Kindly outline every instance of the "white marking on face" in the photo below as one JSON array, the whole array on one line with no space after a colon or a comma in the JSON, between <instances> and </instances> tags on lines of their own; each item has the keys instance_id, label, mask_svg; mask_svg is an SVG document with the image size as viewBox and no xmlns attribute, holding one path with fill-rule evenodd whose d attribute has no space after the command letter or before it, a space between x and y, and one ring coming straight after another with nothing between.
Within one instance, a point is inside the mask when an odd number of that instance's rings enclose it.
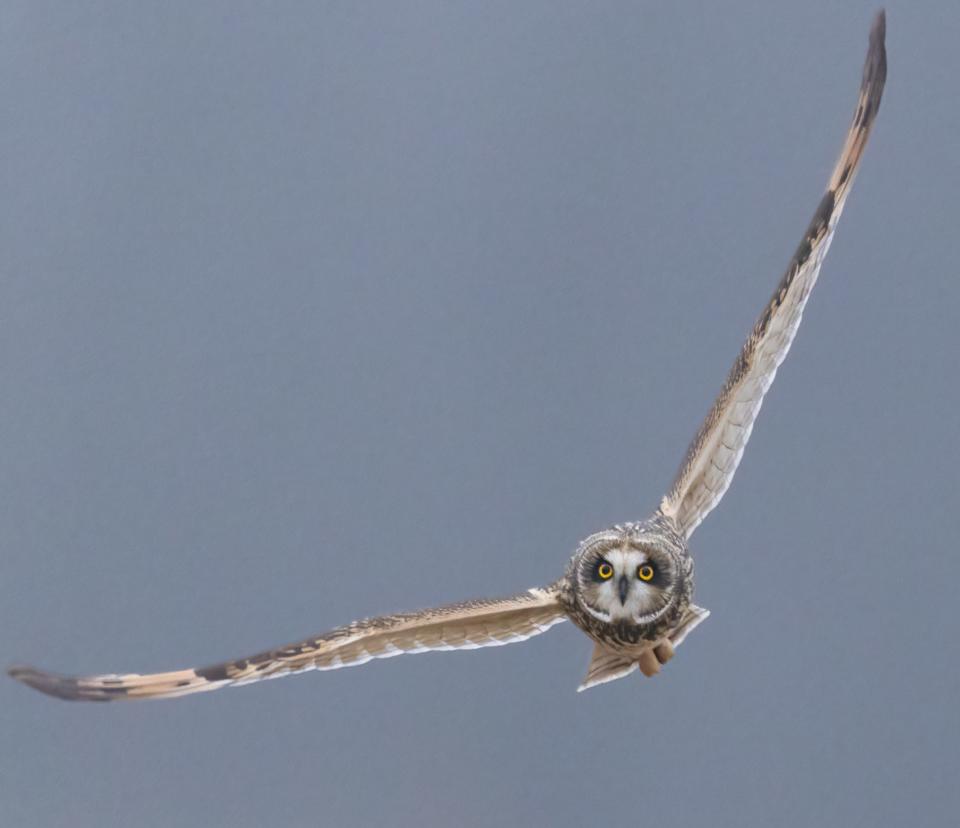
<instances>
[{"instance_id":1,"label":"white marking on face","mask_svg":"<svg viewBox=\"0 0 960 828\"><path fill-rule=\"evenodd\" d=\"M608 550L602 557L614 568L613 577L599 585L599 594L603 600L603 607L609 611L610 621L633 620L657 611L662 606L661 589L643 581L637 575L638 568L651 560L645 551L628 546ZM621 602L620 590L621 578L625 578L627 591L625 601Z\"/></svg>"}]
</instances>

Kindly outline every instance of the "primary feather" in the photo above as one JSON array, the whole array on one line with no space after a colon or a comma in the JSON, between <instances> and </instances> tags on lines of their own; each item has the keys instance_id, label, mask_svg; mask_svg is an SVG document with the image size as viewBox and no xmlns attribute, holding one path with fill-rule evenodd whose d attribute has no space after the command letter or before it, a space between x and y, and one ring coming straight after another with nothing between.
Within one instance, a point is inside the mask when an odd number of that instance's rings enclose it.
<instances>
[{"instance_id":1,"label":"primary feather","mask_svg":"<svg viewBox=\"0 0 960 828\"><path fill-rule=\"evenodd\" d=\"M815 284L858 168L879 107L886 77L885 16L881 10L872 27L857 105L852 123L823 197L804 236L771 300L764 309L736 360L718 397L695 437L673 485L661 504L661 512L671 518L688 538L724 495L739 464L764 398L792 344L807 300Z\"/></svg>"},{"instance_id":2,"label":"primary feather","mask_svg":"<svg viewBox=\"0 0 960 828\"><path fill-rule=\"evenodd\" d=\"M251 656L206 667L151 674L99 675L80 677L59 676L29 667L15 667L8 670L12 677L46 694L68 700L108 701L129 699L170 698L312 670L330 670L362 664L374 659L418 652L474 649L523 641L545 631L565 618L553 588L534 588L507 598L468 601L432 609L362 620L309 639Z\"/></svg>"}]
</instances>

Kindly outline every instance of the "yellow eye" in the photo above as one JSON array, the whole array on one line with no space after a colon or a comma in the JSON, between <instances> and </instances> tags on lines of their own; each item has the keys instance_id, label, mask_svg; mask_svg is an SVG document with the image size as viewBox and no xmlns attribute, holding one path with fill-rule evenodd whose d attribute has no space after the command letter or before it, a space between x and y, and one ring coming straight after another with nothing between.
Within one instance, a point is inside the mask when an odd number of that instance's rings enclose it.
<instances>
[{"instance_id":1,"label":"yellow eye","mask_svg":"<svg viewBox=\"0 0 960 828\"><path fill-rule=\"evenodd\" d=\"M600 578L604 580L609 580L613 576L614 572L613 567L609 563L603 562L597 567L597 573Z\"/></svg>"},{"instance_id":2,"label":"yellow eye","mask_svg":"<svg viewBox=\"0 0 960 828\"><path fill-rule=\"evenodd\" d=\"M651 581L654 576L654 569L650 564L645 564L638 567L637 574L638 578L646 582Z\"/></svg>"}]
</instances>

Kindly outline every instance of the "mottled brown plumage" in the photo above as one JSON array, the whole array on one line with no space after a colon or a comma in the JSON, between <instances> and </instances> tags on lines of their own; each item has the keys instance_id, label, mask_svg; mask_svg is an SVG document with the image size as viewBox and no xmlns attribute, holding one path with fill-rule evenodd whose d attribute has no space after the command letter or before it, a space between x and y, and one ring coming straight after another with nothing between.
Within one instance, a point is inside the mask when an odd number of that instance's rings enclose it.
<instances>
[{"instance_id":1,"label":"mottled brown plumage","mask_svg":"<svg viewBox=\"0 0 960 828\"><path fill-rule=\"evenodd\" d=\"M709 613L693 604L693 563L686 544L694 529L715 506L731 482L765 395L791 344L856 173L880 103L886 74L885 17L881 11L874 22L855 116L824 196L785 274L742 349L717 400L694 439L674 483L657 513L643 522L623 524L584 539L571 559L563 578L547 588L535 588L505 599L470 601L429 610L358 621L307 640L256 655L207 667L165 673L63 677L27 667L11 668L12 677L51 696L74 700L109 700L175 697L310 670L328 670L407 653L495 646L525 640L568 618L596 642L583 689L621 677L637 669L652 676L673 656L674 650Z\"/></svg>"},{"instance_id":2,"label":"mottled brown plumage","mask_svg":"<svg viewBox=\"0 0 960 828\"><path fill-rule=\"evenodd\" d=\"M532 589L509 598L474 600L428 610L361 620L306 640L248 657L206 667L154 674L103 675L80 678L58 676L26 667L15 667L9 671L13 677L44 693L64 699L99 701L180 696L312 670L329 670L366 663L372 659L435 650L470 649L514 643L538 634L564 619L553 589Z\"/></svg>"},{"instance_id":3,"label":"mottled brown plumage","mask_svg":"<svg viewBox=\"0 0 960 828\"><path fill-rule=\"evenodd\" d=\"M881 10L872 27L859 95L853 121L823 197L781 281L739 354L718 397L691 444L675 481L661 505L661 511L674 520L681 531L688 537L720 500L728 487L739 463L764 397L793 341L808 297L814 285L851 187L878 110L886 78L885 15Z\"/></svg>"}]
</instances>

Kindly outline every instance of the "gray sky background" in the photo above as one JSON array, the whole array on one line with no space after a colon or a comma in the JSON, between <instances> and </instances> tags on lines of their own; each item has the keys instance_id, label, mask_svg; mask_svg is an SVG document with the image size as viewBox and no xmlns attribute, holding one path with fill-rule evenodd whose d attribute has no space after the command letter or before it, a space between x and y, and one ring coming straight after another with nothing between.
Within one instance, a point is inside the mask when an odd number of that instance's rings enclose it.
<instances>
[{"instance_id":1,"label":"gray sky background","mask_svg":"<svg viewBox=\"0 0 960 828\"><path fill-rule=\"evenodd\" d=\"M645 516L657 502L816 206L852 114L874 2L732 3L48 3L7 1L0 19L0 382L0 659L70 672L145 671L198 665L288 642L362 616L517 590L557 578L579 538L614 522ZM569 624L515 647L405 658L165 703L99 706L62 704L0 680L0 821L9 826L314 825L954 825L960 802L957 630L958 188L960 10L955 3L894 3L888 9L889 80L877 128L795 347L771 392L732 490L695 536L699 603L714 611L657 681L630 678L578 696L591 644Z\"/></svg>"}]
</instances>

